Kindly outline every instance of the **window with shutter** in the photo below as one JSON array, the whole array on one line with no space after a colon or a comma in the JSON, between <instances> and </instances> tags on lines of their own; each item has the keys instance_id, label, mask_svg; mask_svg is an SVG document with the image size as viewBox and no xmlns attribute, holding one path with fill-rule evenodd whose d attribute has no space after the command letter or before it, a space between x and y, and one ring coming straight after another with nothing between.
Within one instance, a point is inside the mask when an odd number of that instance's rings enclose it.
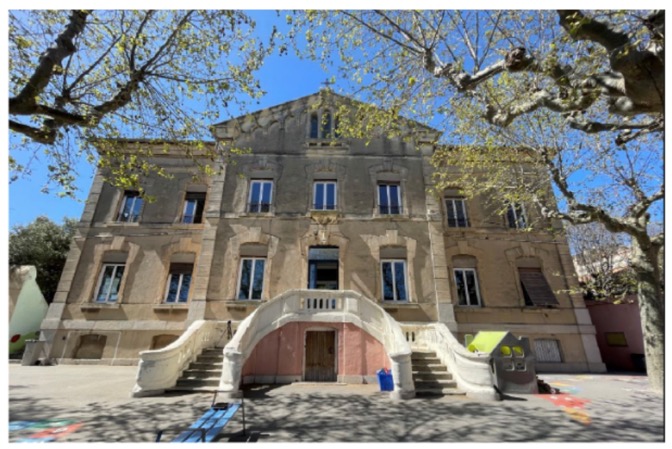
<instances>
[{"instance_id":1,"label":"window with shutter","mask_svg":"<svg viewBox=\"0 0 672 449\"><path fill-rule=\"evenodd\" d=\"M550 306L559 304L541 270L537 268L519 268L519 275L525 300L525 305L532 306Z\"/></svg>"}]
</instances>

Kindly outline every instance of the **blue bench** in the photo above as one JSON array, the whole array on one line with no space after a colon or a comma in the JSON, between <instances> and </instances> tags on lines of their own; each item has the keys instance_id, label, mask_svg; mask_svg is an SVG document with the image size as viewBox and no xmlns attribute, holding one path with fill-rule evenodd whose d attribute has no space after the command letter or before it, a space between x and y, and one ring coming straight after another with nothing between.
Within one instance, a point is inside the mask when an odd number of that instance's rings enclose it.
<instances>
[{"instance_id":1,"label":"blue bench","mask_svg":"<svg viewBox=\"0 0 672 449\"><path fill-rule=\"evenodd\" d=\"M160 442L162 434L169 430L177 431L181 432L170 442L192 443L201 442L212 442L238 411L242 409L243 427L243 435L246 436L245 419L244 403L242 399L238 402L224 403L216 403L217 392L215 394L211 407L196 421L192 425L187 428L175 428L159 430L157 433L156 442Z\"/></svg>"}]
</instances>

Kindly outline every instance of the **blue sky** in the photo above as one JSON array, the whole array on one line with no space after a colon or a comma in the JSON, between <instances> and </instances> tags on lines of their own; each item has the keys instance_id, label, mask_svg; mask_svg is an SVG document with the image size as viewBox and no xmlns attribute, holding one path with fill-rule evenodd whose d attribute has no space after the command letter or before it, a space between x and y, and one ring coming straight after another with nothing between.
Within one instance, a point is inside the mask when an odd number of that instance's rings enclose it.
<instances>
[{"instance_id":1,"label":"blue sky","mask_svg":"<svg viewBox=\"0 0 672 449\"><path fill-rule=\"evenodd\" d=\"M81 215L89 188L93 180L94 168L85 162L81 162L77 169L79 176L76 185L80 189L77 199L57 197L54 192L47 194L41 192L47 178L47 173L38 159L32 166L32 176L19 179L9 185L9 227L28 224L41 215L46 215L52 220L60 223L64 217L73 217L78 219ZM268 93L260 101L258 110L311 94L323 87L322 83L330 76L316 63L299 59L291 53L281 57L274 55L267 59L258 74L262 87ZM281 25L285 22L284 13L277 17L275 11L256 11L252 12L257 22L258 29L264 29L274 23ZM26 155L11 153L19 160ZM224 115L221 120L229 118Z\"/></svg>"}]
</instances>

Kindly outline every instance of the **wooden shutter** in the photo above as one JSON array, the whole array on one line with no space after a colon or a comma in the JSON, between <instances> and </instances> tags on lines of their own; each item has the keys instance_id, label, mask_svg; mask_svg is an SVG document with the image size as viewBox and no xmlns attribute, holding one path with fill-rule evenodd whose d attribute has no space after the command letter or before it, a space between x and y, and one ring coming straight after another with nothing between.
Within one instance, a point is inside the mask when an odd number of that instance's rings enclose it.
<instances>
[{"instance_id":1,"label":"wooden shutter","mask_svg":"<svg viewBox=\"0 0 672 449\"><path fill-rule=\"evenodd\" d=\"M522 285L533 304L538 306L557 305L559 304L549 285L540 269L536 268L519 268L519 274Z\"/></svg>"}]
</instances>

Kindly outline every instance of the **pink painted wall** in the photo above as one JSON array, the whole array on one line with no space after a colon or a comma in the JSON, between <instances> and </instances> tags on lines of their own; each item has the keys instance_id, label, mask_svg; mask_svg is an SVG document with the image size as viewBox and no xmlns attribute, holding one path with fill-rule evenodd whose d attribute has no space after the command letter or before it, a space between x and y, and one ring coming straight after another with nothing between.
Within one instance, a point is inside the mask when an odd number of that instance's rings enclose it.
<instances>
[{"instance_id":1,"label":"pink painted wall","mask_svg":"<svg viewBox=\"0 0 672 449\"><path fill-rule=\"evenodd\" d=\"M586 302L587 307L596 330L597 341L603 361L609 370L637 371L637 366L633 363L631 354L644 354L643 337L638 304L621 304ZM628 346L624 347L608 346L606 338L606 332L621 332L625 334L626 341Z\"/></svg>"},{"instance_id":2,"label":"pink painted wall","mask_svg":"<svg viewBox=\"0 0 672 449\"><path fill-rule=\"evenodd\" d=\"M390 362L382 344L369 334L353 324L349 323L294 322L287 324L265 336L256 346L251 354L245 362L242 372L243 376L255 375L262 376L303 376L303 366L305 334L307 330L336 330L337 352L336 372L340 376L347 375L374 376L377 370L384 367L390 369Z\"/></svg>"}]
</instances>

